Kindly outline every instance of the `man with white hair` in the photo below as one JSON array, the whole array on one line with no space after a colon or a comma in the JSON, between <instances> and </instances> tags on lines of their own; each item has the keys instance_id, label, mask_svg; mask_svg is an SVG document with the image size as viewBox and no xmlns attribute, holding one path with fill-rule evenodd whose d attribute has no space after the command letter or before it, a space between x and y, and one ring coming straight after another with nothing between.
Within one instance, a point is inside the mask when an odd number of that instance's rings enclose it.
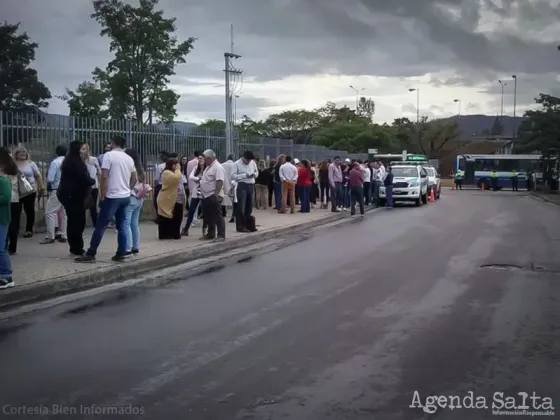
<instances>
[{"instance_id":1,"label":"man with white hair","mask_svg":"<svg viewBox=\"0 0 560 420\"><path fill-rule=\"evenodd\" d=\"M203 216L208 228L207 234L201 237L201 240L216 240L221 241L225 240L225 222L221 208L224 196L224 191L225 171L222 165L217 161L215 152L209 149L203 153L205 164L205 168L200 183L200 190L203 198L202 203Z\"/></svg>"}]
</instances>

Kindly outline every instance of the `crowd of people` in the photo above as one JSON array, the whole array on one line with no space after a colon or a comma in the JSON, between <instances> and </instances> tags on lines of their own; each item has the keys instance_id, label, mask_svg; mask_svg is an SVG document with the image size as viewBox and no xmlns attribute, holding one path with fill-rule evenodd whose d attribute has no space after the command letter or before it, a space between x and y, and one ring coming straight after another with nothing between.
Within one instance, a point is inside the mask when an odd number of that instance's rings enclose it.
<instances>
[{"instance_id":1,"label":"crowd of people","mask_svg":"<svg viewBox=\"0 0 560 420\"><path fill-rule=\"evenodd\" d=\"M150 186L138 151L127 147L124 137L115 136L100 156L92 156L89 145L80 141L72 141L68 147L60 145L55 149L56 157L51 161L45 180L25 149L0 148L0 242L5 240L5 248L0 249L0 290L14 285L10 257L17 252L22 212L27 216L23 238L33 238L34 232L36 199L46 194L45 216L46 236L40 243L44 245L60 242L68 244L70 254L78 264L95 262L98 249L108 228L117 228L117 248L112 260L117 262L140 252L140 217L145 199L152 192L159 240L176 240L189 235L192 227L202 221L202 241L225 241L227 213L231 212L230 223L234 223L237 232L248 233L258 230L253 210L272 207L280 213L295 213L295 206L299 205L299 212L307 213L317 206L336 212L349 210L354 216L357 205L362 216L366 206L378 204L380 184L392 181L392 173L380 162L342 161L339 156L319 164L282 155L268 164L247 150L238 160L231 154L224 163L219 163L213 150L195 151L192 157L165 152L160 152L160 163L154 167L154 183ZM87 248L83 237L89 211L94 230Z\"/></svg>"}]
</instances>

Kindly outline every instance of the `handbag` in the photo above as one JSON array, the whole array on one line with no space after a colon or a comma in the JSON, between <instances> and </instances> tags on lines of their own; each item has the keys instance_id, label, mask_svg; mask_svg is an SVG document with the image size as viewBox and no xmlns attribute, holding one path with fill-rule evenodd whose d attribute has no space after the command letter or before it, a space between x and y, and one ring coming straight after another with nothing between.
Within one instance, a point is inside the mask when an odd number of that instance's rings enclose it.
<instances>
[{"instance_id":1,"label":"handbag","mask_svg":"<svg viewBox=\"0 0 560 420\"><path fill-rule=\"evenodd\" d=\"M18 172L17 179L18 193L20 198L26 197L26 196L30 195L35 192L34 188L33 187L30 183L25 176L25 175L20 172Z\"/></svg>"},{"instance_id":2,"label":"handbag","mask_svg":"<svg viewBox=\"0 0 560 420\"><path fill-rule=\"evenodd\" d=\"M140 199L140 200L145 198L145 197L152 189L148 184L144 183L141 184L139 183L134 187L136 198Z\"/></svg>"}]
</instances>

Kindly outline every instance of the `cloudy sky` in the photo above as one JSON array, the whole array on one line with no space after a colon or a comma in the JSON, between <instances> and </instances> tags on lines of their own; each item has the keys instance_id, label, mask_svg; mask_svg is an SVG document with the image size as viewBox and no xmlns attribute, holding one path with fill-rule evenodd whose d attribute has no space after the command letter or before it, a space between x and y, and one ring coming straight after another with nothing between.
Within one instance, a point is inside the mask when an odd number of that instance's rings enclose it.
<instances>
[{"instance_id":1,"label":"cloudy sky","mask_svg":"<svg viewBox=\"0 0 560 420\"><path fill-rule=\"evenodd\" d=\"M194 37L198 38L187 64L179 67L172 86L180 95L179 120L198 122L207 118L224 118L223 53L230 50L230 24L234 25L234 51L242 56L236 63L244 72L244 82L238 84L237 117L245 114L253 118L262 118L271 113L289 109L319 107L327 101L354 106L356 96L349 85L363 90L362 95L373 99L377 104L376 120L389 122L400 116L416 117L416 92L408 92L409 87L419 89L420 112L431 117L449 116L458 113L458 105L453 99L461 99L461 114L484 113L494 115L500 113L501 91L498 79L506 81L504 104L505 113L511 115L513 108L513 73L518 76L517 115L527 108L539 92L559 93L557 71L560 67L560 53L556 48L560 41L560 0L203 0L161 0L160 4L169 16L177 17L178 38ZM107 39L99 37L99 25L89 17L93 8L90 0L0 0L0 16L11 23L20 21L24 30L39 43L35 67L54 95L63 93L65 86L73 88L80 82L88 79L94 66L104 67L110 58ZM68 110L63 102L53 99L50 108L51 113L64 113Z\"/></svg>"}]
</instances>

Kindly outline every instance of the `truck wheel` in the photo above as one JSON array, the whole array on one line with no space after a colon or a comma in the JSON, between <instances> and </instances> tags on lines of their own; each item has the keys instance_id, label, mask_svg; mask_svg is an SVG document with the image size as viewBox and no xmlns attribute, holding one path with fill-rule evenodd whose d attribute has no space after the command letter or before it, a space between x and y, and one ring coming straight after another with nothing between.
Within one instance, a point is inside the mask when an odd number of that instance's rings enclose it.
<instances>
[{"instance_id":1,"label":"truck wheel","mask_svg":"<svg viewBox=\"0 0 560 420\"><path fill-rule=\"evenodd\" d=\"M422 205L423 203L422 196L419 196L417 200L416 198L415 205L417 207L423 206Z\"/></svg>"}]
</instances>

